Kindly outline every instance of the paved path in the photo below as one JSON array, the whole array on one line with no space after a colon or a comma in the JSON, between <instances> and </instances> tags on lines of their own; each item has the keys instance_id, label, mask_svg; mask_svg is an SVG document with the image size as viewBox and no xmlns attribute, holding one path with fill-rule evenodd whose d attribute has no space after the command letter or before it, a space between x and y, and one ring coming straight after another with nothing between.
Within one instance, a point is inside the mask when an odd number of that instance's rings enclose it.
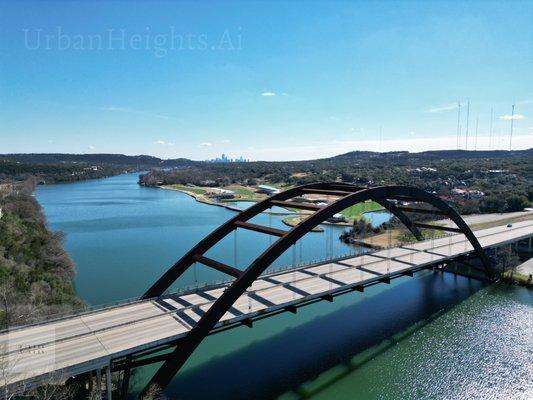
<instances>
[{"instance_id":1,"label":"paved path","mask_svg":"<svg viewBox=\"0 0 533 400\"><path fill-rule=\"evenodd\" d=\"M226 287L212 288L207 287L194 293L169 295L156 299L146 300L74 316L37 325L16 329L0 334L0 364L7 383L43 381L44 374L51 374L58 379L107 366L114 359L175 340L185 335L224 291ZM433 264L451 257L471 252L472 247L462 234L458 234L373 253L266 275L256 281L223 317L218 326L243 320L268 311L272 311L348 288L378 280L390 274L395 274ZM533 221L514 223L512 228L501 226L475 232L482 246L487 247L506 243L533 236Z\"/></svg>"}]
</instances>

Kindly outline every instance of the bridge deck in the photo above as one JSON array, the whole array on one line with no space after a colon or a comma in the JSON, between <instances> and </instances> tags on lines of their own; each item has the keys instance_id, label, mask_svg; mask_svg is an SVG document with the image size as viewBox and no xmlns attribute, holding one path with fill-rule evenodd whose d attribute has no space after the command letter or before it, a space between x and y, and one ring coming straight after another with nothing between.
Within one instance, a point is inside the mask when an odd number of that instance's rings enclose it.
<instances>
[{"instance_id":1,"label":"bridge deck","mask_svg":"<svg viewBox=\"0 0 533 400\"><path fill-rule=\"evenodd\" d=\"M9 384L42 380L46 376L58 379L107 366L111 360L176 340L186 334L224 291L224 287L209 288L185 295L168 295L158 299L152 299L78 315L52 322L16 329L0 334L0 363L3 367ZM224 316L218 326L238 321L347 288L375 281L387 276L433 264L472 251L472 247L461 233L443 238L425 241L402 247L384 250L368 254L266 275L255 282ZM523 221L510 227L500 226L475 232L483 248L500 245L533 236L533 221Z\"/></svg>"}]
</instances>

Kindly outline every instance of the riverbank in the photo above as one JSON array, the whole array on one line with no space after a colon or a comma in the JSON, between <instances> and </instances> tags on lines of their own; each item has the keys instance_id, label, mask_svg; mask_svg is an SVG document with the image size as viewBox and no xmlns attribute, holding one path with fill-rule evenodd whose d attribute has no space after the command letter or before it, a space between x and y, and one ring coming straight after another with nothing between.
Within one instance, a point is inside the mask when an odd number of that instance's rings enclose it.
<instances>
[{"instance_id":1,"label":"riverbank","mask_svg":"<svg viewBox=\"0 0 533 400\"><path fill-rule=\"evenodd\" d=\"M73 283L75 272L74 264L63 247L63 233L49 231L45 216L39 204L33 196L36 181L32 180L3 186L0 190L0 299L1 303L0 316L0 330L13 326L35 322L46 316L66 314L81 308L84 304L76 295Z\"/></svg>"},{"instance_id":2,"label":"riverbank","mask_svg":"<svg viewBox=\"0 0 533 400\"><path fill-rule=\"evenodd\" d=\"M258 202L267 198L267 195L256 192L253 187L240 185L231 185L223 188L213 187L203 187L179 185L174 184L172 185L158 185L157 187L161 189L177 191L189 195L197 201L206 204L226 208L233 211L242 211L242 209L233 205L233 203L244 202ZM358 219L363 218L365 213L384 210L381 205L373 201L369 201L351 206L341 212L346 218L346 220L336 222L326 221L325 224L348 227L353 225L354 221ZM286 215L298 215L300 216L284 218L283 223L288 226L293 227L299 223L305 216L311 213L305 210L288 208ZM226 189L233 192L235 197L231 199L213 200L212 195L223 194ZM284 212L276 212L269 211L265 212L277 215L284 215ZM317 227L312 232L322 232L321 228ZM316 201L320 198L314 198L310 194L310 200Z\"/></svg>"},{"instance_id":3,"label":"riverbank","mask_svg":"<svg viewBox=\"0 0 533 400\"><path fill-rule=\"evenodd\" d=\"M502 280L511 283L516 284L530 288L533 288L533 257L518 266L514 269L506 272L502 274Z\"/></svg>"},{"instance_id":4,"label":"riverbank","mask_svg":"<svg viewBox=\"0 0 533 400\"><path fill-rule=\"evenodd\" d=\"M223 189L215 188L206 188L190 187L178 185L162 185L157 187L161 189L175 191L183 193L191 197L201 203L225 208L229 210L239 212L244 209L236 206L240 202L258 202L265 199L267 195L245 196L240 196L236 198L219 201L214 200L207 194L216 192L211 192L208 190L218 190L218 193L222 193ZM288 215L299 214L299 212L295 210L291 210L287 209L287 212L264 211L266 214L279 215Z\"/></svg>"},{"instance_id":5,"label":"riverbank","mask_svg":"<svg viewBox=\"0 0 533 400\"><path fill-rule=\"evenodd\" d=\"M490 214L484 215L480 214L473 216L462 216L473 231L489 228L506 224L510 224L533 219L533 212L524 211L519 213L515 212L506 214ZM356 244L368 247L387 248L389 244L393 247L397 247L415 240L414 236L404 228L394 228L389 231L374 235L371 234L366 237L359 237ZM430 238L432 234L434 238L445 236L444 232L423 229L422 232L426 238ZM445 226L455 227L454 222L445 220L432 223L444 225Z\"/></svg>"},{"instance_id":6,"label":"riverbank","mask_svg":"<svg viewBox=\"0 0 533 400\"><path fill-rule=\"evenodd\" d=\"M283 219L282 222L286 225L290 227L294 227L300 223L304 218L305 217L300 216L298 217L288 217ZM312 232L324 232L324 229L319 226L315 226L311 231Z\"/></svg>"}]
</instances>

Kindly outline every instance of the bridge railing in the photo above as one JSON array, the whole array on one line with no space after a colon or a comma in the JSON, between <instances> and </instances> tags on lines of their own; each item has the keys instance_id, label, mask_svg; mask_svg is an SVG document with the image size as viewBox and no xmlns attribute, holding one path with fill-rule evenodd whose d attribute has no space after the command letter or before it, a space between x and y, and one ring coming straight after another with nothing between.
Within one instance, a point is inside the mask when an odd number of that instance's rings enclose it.
<instances>
[{"instance_id":1,"label":"bridge railing","mask_svg":"<svg viewBox=\"0 0 533 400\"><path fill-rule=\"evenodd\" d=\"M140 300L138 296L129 298L93 305L86 304L80 309L74 312L68 313L61 312L43 315L38 317L32 317L30 322L7 327L7 329L0 330L0 334L46 323L52 323L101 311L117 307L128 306L151 299ZM322 264L337 260L339 261L363 254L371 254L374 250L360 247L359 251L346 253L330 257L327 256L308 260L302 260L293 264L287 264L268 270L263 276L267 276L290 270ZM172 287L167 290L164 295L176 295L181 296L196 292L200 290L214 289L226 286L232 282L233 278L210 281L206 281L184 286Z\"/></svg>"},{"instance_id":2,"label":"bridge railing","mask_svg":"<svg viewBox=\"0 0 533 400\"><path fill-rule=\"evenodd\" d=\"M197 308L212 304L212 301L207 300L203 302L182 307L178 309L171 309L155 314L130 320L125 322L114 324L104 327L75 335L40 343L40 345L46 345L60 342L94 334L121 327L131 325L158 318L165 315L182 314ZM86 307L91 310L85 311L67 316L63 316L55 319L44 321L47 323L84 315L85 314L101 310L105 310L112 307L116 307L165 298L168 296L163 296L159 298L141 300L137 299L128 299L116 302L113 302L111 306L107 305ZM275 275L287 271L320 265L334 261L353 257L353 255L346 255L345 257L313 263L314 262L302 263L299 268L289 267L283 267L264 275L266 276ZM251 295L261 295L262 292L269 290L275 287L280 287L286 284L285 282L280 282L267 287L254 290L247 290L243 295L248 297L249 302L255 301ZM200 288L209 289L217 287L207 284L200 287L197 286L193 287L185 288L181 291L170 294L183 295L193 293ZM316 278L313 276L294 279L291 283L295 283ZM18 347L16 349L6 352L5 355L15 352L19 352L26 349ZM38 323L13 328L7 331L23 328L34 325L40 324ZM334 270L332 272L320 274L320 277L334 274ZM356 270L357 265L346 268ZM312 297L316 295L311 295L307 297ZM28 350L32 347L28 345Z\"/></svg>"},{"instance_id":3,"label":"bridge railing","mask_svg":"<svg viewBox=\"0 0 533 400\"><path fill-rule=\"evenodd\" d=\"M32 326L56 322L97 312L113 308L132 305L137 303L146 301L151 299L146 299L142 300L137 297L133 297L125 299L93 305L86 305L76 312L66 314L61 312L54 314L47 314L37 318L33 317L29 323L16 325L0 331L0 334ZM329 257L325 256L320 258L309 260L301 260L293 264L288 264L275 268L270 269L263 275L267 276L290 270L313 266L336 261L340 261L366 254L371 254L379 250L361 247L355 252L351 252ZM202 290L214 289L226 286L232 282L234 278L200 282L190 285L169 288L164 295L176 295L181 296L193 293ZM405 245L417 243L416 238L415 240L402 242L401 245Z\"/></svg>"}]
</instances>

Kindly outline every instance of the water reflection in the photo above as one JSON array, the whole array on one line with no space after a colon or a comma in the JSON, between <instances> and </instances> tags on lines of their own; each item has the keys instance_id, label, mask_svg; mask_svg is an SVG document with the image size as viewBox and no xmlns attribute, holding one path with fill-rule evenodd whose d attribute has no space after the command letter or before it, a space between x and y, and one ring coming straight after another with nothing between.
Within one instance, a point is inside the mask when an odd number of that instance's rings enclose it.
<instances>
[{"instance_id":1,"label":"water reflection","mask_svg":"<svg viewBox=\"0 0 533 400\"><path fill-rule=\"evenodd\" d=\"M226 343L223 337L231 335L240 339L242 344L232 352L219 351L216 356L201 363L183 370L165 391L172 399L206 399L216 390L216 399L270 399L288 392L297 398L306 398L305 392L300 385L316 378L326 371L340 365L350 367L354 355L379 344L383 352L392 343L398 343L392 336L416 324L428 322L434 314L457 304L481 288L482 284L478 282L469 283L465 278L455 279L449 275L427 272L414 279L405 278L391 286L382 285L370 288L363 294L341 296L333 304L323 303L301 309L297 315L286 315L270 318L255 324L253 329L243 328L209 337L193 357L204 358L203 351L211 352L214 345ZM382 341L387 341L384 348Z\"/></svg>"}]
</instances>

